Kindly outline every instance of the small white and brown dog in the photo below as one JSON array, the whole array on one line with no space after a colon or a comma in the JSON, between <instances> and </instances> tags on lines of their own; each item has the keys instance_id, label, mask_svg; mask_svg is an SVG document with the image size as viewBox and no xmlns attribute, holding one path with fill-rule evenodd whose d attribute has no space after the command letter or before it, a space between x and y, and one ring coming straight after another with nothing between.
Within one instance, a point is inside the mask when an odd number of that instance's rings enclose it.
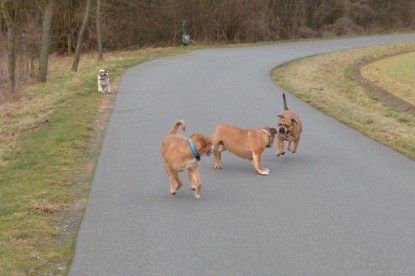
<instances>
[{"instance_id":1,"label":"small white and brown dog","mask_svg":"<svg viewBox=\"0 0 415 276\"><path fill-rule=\"evenodd\" d=\"M98 81L98 92L104 93L106 92L111 93L110 82L108 70L104 69L101 69L97 77Z\"/></svg>"}]
</instances>

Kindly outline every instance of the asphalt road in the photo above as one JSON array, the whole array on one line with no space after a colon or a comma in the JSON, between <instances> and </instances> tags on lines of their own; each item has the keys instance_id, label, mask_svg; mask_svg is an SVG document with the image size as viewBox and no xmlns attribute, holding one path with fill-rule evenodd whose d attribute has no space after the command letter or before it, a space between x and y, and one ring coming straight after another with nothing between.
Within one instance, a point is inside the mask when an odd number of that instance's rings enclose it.
<instances>
[{"instance_id":1,"label":"asphalt road","mask_svg":"<svg viewBox=\"0 0 415 276\"><path fill-rule=\"evenodd\" d=\"M289 107L299 113L303 122L303 134L297 154L288 153L282 157L275 157L276 144L263 153L263 165L271 170L270 176L259 176L248 161L240 159L228 153L223 154L223 170L213 170L213 157L203 157L199 164L202 182L202 197L196 200L187 184L187 175L181 175L185 185L175 196L170 196L167 178L160 153L160 142L177 119L184 119L188 127L185 136L198 131L210 136L217 125L224 123L236 124L243 128L275 126L278 114L283 111L282 90L271 81L270 72L276 66L295 59L330 51L403 41L415 41L415 34L320 41L294 42L252 47L196 50L188 54L160 59L134 67L123 75L116 101L101 151L87 207L77 240L74 260L69 275L371 275L415 275L415 162L328 117L286 92Z\"/></svg>"}]
</instances>

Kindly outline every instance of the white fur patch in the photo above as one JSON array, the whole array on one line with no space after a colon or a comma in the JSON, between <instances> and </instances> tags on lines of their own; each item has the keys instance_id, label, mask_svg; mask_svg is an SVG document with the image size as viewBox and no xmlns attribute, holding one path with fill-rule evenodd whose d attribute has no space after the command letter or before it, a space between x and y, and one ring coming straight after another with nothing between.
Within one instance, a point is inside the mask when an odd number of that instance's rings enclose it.
<instances>
[{"instance_id":1,"label":"white fur patch","mask_svg":"<svg viewBox=\"0 0 415 276\"><path fill-rule=\"evenodd\" d=\"M197 163L197 161L195 158L190 160L186 163L186 165L185 169L189 169L188 168L193 166L196 161Z\"/></svg>"},{"instance_id":2,"label":"white fur patch","mask_svg":"<svg viewBox=\"0 0 415 276\"><path fill-rule=\"evenodd\" d=\"M287 135L286 138L287 141L293 141L294 139L292 135Z\"/></svg>"}]
</instances>

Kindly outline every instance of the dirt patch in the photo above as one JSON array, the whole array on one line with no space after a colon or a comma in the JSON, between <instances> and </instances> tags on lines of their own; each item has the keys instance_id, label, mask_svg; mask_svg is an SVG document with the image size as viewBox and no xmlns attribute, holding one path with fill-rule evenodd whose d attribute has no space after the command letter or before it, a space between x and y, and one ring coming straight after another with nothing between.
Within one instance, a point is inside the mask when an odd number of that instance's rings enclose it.
<instances>
[{"instance_id":1,"label":"dirt patch","mask_svg":"<svg viewBox=\"0 0 415 276\"><path fill-rule=\"evenodd\" d=\"M387 55L374 60L365 60L365 59L351 67L351 70L347 70L347 77L348 77L356 81L368 91L373 99L382 102L386 106L391 106L399 111L408 113L415 116L415 105L412 104L391 93L387 90L375 84L374 82L370 81L364 77L361 72L361 68L367 65L386 58L393 57L399 54L390 54L392 55ZM403 54L402 52L398 55Z\"/></svg>"}]
</instances>

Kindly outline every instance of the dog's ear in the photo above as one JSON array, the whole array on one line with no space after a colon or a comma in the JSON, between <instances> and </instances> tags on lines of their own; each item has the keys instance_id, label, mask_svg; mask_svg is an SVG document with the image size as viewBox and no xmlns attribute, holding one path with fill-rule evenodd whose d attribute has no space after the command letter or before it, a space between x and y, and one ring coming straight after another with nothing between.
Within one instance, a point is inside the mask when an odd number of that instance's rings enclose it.
<instances>
[{"instance_id":1,"label":"dog's ear","mask_svg":"<svg viewBox=\"0 0 415 276\"><path fill-rule=\"evenodd\" d=\"M298 124L296 120L293 118L292 117L291 121L293 125L296 124Z\"/></svg>"},{"instance_id":2,"label":"dog's ear","mask_svg":"<svg viewBox=\"0 0 415 276\"><path fill-rule=\"evenodd\" d=\"M283 118L285 117L282 115L278 115L278 117Z\"/></svg>"},{"instance_id":3,"label":"dog's ear","mask_svg":"<svg viewBox=\"0 0 415 276\"><path fill-rule=\"evenodd\" d=\"M276 134L277 132L278 131L274 128L270 128L270 130L272 134Z\"/></svg>"}]
</instances>

